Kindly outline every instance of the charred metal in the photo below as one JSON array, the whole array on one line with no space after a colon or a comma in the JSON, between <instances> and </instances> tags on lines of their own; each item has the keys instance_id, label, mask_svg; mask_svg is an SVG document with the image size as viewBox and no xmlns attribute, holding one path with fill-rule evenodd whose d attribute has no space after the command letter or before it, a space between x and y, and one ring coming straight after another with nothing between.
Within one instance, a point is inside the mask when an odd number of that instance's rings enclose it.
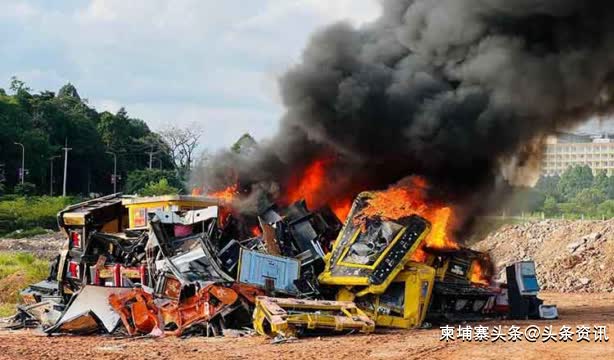
<instances>
[{"instance_id":1,"label":"charred metal","mask_svg":"<svg viewBox=\"0 0 614 360\"><path fill-rule=\"evenodd\" d=\"M407 328L424 326L429 322L449 322L508 317L550 318L557 315L556 308L544 306L537 296L539 289L532 261L507 270L511 286L492 283L492 266L488 255L465 248L437 250L426 246L432 224L417 213L395 219L377 215L365 218L362 211L373 194L364 192L356 200L344 225L328 207L311 212L303 200L284 208L272 205L256 216L234 213L232 207L213 198L197 196L172 196L141 198L113 195L70 206L58 214L58 222L66 237L65 246L52 264L49 278L21 292L25 305L20 306L12 327L40 327L49 334L59 333L88 334L100 333L156 336L221 335L227 330L253 327L258 334L277 338L336 332L371 332L380 327Z\"/></svg>"}]
</instances>

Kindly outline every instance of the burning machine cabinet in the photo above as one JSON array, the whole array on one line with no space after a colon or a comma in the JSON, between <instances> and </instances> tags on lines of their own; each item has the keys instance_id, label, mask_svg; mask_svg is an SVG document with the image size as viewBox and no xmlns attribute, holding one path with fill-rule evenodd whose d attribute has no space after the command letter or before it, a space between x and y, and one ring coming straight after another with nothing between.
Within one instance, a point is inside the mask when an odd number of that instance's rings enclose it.
<instances>
[{"instance_id":1,"label":"burning machine cabinet","mask_svg":"<svg viewBox=\"0 0 614 360\"><path fill-rule=\"evenodd\" d=\"M445 321L483 317L493 293L483 284L476 284L470 280L476 261L488 261L487 256L467 249L450 252L440 252L425 248L425 240L431 228L428 221L416 215L408 216L394 221L382 218L367 218L355 223L370 197L370 193L362 193L355 201L347 221L326 259L326 268L319 278L321 284L337 287L337 301L353 301L373 319L378 326L401 328L421 326L424 320ZM430 253L424 263L412 261L412 257L419 249L424 249Z\"/></svg>"}]
</instances>

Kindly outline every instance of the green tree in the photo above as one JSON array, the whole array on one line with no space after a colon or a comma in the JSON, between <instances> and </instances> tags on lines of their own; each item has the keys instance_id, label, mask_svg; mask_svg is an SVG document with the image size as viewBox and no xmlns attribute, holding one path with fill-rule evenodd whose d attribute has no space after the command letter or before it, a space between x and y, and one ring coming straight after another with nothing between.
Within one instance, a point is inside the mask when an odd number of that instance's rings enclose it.
<instances>
[{"instance_id":1,"label":"green tree","mask_svg":"<svg viewBox=\"0 0 614 360\"><path fill-rule=\"evenodd\" d=\"M75 86L69 83L62 87L56 95L50 91L43 91L37 94L32 93L23 81L13 77L10 86L13 95L0 92L0 164L4 164L6 189L14 189L19 182L18 169L21 165L21 149L14 142L23 143L26 150L25 166L29 171L26 180L36 185L37 192L44 193L49 191L50 157L63 155L62 149L66 144L72 149L68 156L68 178L67 191L72 194L83 194L91 192L108 193L112 191L111 176L113 169L113 158L104 152L111 151L117 154L119 176L126 178L128 172L149 167L149 155L145 152L150 151L152 143L159 143L160 136L150 130L142 120L131 118L124 108L114 114L105 112L99 113L88 105L80 96ZM154 160L156 168L173 169L168 149L158 146L155 150ZM55 192L57 194L62 181L61 158L55 160L54 176Z\"/></svg>"},{"instance_id":2,"label":"green tree","mask_svg":"<svg viewBox=\"0 0 614 360\"><path fill-rule=\"evenodd\" d=\"M543 207L543 211L546 216L550 217L558 215L560 211L556 198L552 196L547 196L544 202Z\"/></svg>"},{"instance_id":3,"label":"green tree","mask_svg":"<svg viewBox=\"0 0 614 360\"><path fill-rule=\"evenodd\" d=\"M20 92L21 91L30 92L32 89L26 86L24 81L20 80L15 76L12 76L9 88L12 91L16 94Z\"/></svg>"},{"instance_id":4,"label":"green tree","mask_svg":"<svg viewBox=\"0 0 614 360\"><path fill-rule=\"evenodd\" d=\"M579 193L578 192L571 203L576 213L589 215L594 214L596 209L598 205L605 201L606 198L604 193L598 189L594 188L589 188L581 190Z\"/></svg>"},{"instance_id":5,"label":"green tree","mask_svg":"<svg viewBox=\"0 0 614 360\"><path fill-rule=\"evenodd\" d=\"M609 179L605 170L600 170L594 178L592 187L598 189L604 193L605 194L607 194L608 187L609 183Z\"/></svg>"},{"instance_id":6,"label":"green tree","mask_svg":"<svg viewBox=\"0 0 614 360\"><path fill-rule=\"evenodd\" d=\"M19 195L25 196L34 195L36 192L36 185L29 182L24 182L23 184L19 184L15 186L14 192Z\"/></svg>"},{"instance_id":7,"label":"green tree","mask_svg":"<svg viewBox=\"0 0 614 360\"><path fill-rule=\"evenodd\" d=\"M75 86L70 83L69 83L65 85L58 91L58 97L60 98L65 97L69 97L81 100L80 96L79 95Z\"/></svg>"},{"instance_id":8,"label":"green tree","mask_svg":"<svg viewBox=\"0 0 614 360\"><path fill-rule=\"evenodd\" d=\"M535 186L535 190L539 191L546 196L554 197L557 201L560 200L558 190L558 186L560 178L557 174L553 176L544 176L540 177L540 178Z\"/></svg>"},{"instance_id":9,"label":"green tree","mask_svg":"<svg viewBox=\"0 0 614 360\"><path fill-rule=\"evenodd\" d=\"M184 188L180 179L179 179L174 171L154 169L148 169L144 170L137 170L129 173L126 188L126 192L131 194L134 193L140 193L152 183L157 184L160 180L165 179L169 185L174 188L180 189Z\"/></svg>"},{"instance_id":10,"label":"green tree","mask_svg":"<svg viewBox=\"0 0 614 360\"><path fill-rule=\"evenodd\" d=\"M139 192L139 195L144 196L152 196L171 195L179 193L179 189L174 187L170 186L168 181L165 177L156 182L151 182Z\"/></svg>"},{"instance_id":11,"label":"green tree","mask_svg":"<svg viewBox=\"0 0 614 360\"><path fill-rule=\"evenodd\" d=\"M607 218L613 218L614 216L614 200L609 199L605 201L598 206L598 211L599 215L605 216Z\"/></svg>"},{"instance_id":12,"label":"green tree","mask_svg":"<svg viewBox=\"0 0 614 360\"><path fill-rule=\"evenodd\" d=\"M578 165L567 169L562 175L558 183L557 188L558 192L564 200L570 201L574 199L577 194L581 191L592 187L594 178L590 167L586 165Z\"/></svg>"},{"instance_id":13,"label":"green tree","mask_svg":"<svg viewBox=\"0 0 614 360\"><path fill-rule=\"evenodd\" d=\"M250 153L257 145L257 143L253 137L249 133L245 133L231 146L231 150L236 153L240 154L245 153Z\"/></svg>"}]
</instances>

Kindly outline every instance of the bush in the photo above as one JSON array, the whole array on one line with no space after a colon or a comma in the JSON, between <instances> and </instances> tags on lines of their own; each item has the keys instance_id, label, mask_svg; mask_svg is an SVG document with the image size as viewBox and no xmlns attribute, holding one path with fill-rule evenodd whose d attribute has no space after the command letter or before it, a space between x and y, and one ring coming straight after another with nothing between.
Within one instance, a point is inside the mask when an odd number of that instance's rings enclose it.
<instances>
[{"instance_id":1,"label":"bush","mask_svg":"<svg viewBox=\"0 0 614 360\"><path fill-rule=\"evenodd\" d=\"M168 184L172 187L178 189L182 189L183 187L181 180L179 179L174 171L154 169L147 169L145 170L137 170L130 173L129 172L126 187L126 192L130 194L138 193L142 195L142 191L153 183L159 183L162 179L166 179Z\"/></svg>"},{"instance_id":2,"label":"bush","mask_svg":"<svg viewBox=\"0 0 614 360\"><path fill-rule=\"evenodd\" d=\"M156 196L165 195L178 194L180 190L176 188L169 185L167 178L161 178L157 183L153 182L149 184L142 190L138 193L142 196Z\"/></svg>"},{"instance_id":3,"label":"bush","mask_svg":"<svg viewBox=\"0 0 614 360\"><path fill-rule=\"evenodd\" d=\"M36 185L28 182L24 182L23 184L19 184L15 186L14 191L17 195L26 196L34 195L36 192Z\"/></svg>"},{"instance_id":4,"label":"bush","mask_svg":"<svg viewBox=\"0 0 614 360\"><path fill-rule=\"evenodd\" d=\"M18 230L26 230L37 227L45 229L50 229L57 230L57 222L56 217L58 212L67 206L78 201L77 199L68 197L52 197L44 196L42 197L17 197L12 200L6 200L0 201L0 234L4 234Z\"/></svg>"}]
</instances>

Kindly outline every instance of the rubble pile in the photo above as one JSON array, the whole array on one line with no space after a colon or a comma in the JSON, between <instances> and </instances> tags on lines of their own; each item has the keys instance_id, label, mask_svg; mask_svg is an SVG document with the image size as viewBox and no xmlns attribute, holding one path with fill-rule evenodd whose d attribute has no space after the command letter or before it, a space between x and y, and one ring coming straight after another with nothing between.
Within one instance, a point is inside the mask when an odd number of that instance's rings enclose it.
<instances>
[{"instance_id":1,"label":"rubble pile","mask_svg":"<svg viewBox=\"0 0 614 360\"><path fill-rule=\"evenodd\" d=\"M150 198L133 198L114 195L75 205L59 212L58 221L64 235L62 251L53 261L49 278L26 289L21 293L26 305L20 306L14 327L41 325L47 333L123 333L129 335L161 335L165 332L180 336L193 334L208 335L221 335L231 329L241 330L251 326L257 297L266 295L299 298L322 298L316 278L324 268L324 256L343 225L327 207L314 213L308 210L303 200L281 209L272 204L258 216L248 217L234 213L231 207L223 205L224 199L185 196ZM372 321L365 326L365 317L347 328L373 331ZM349 304L343 304L335 312L343 313ZM336 313L331 320L339 320Z\"/></svg>"},{"instance_id":2,"label":"rubble pile","mask_svg":"<svg viewBox=\"0 0 614 360\"><path fill-rule=\"evenodd\" d=\"M19 252L26 252L34 254L36 257L44 259L52 259L57 255L58 251L64 243L65 238L63 234L52 231L48 233L20 239L8 238L0 238L0 251Z\"/></svg>"},{"instance_id":3,"label":"rubble pile","mask_svg":"<svg viewBox=\"0 0 614 360\"><path fill-rule=\"evenodd\" d=\"M546 220L505 226L475 245L476 250L488 252L492 257L499 279L505 279L505 267L515 262L526 259L533 259L537 264L537 271L543 289L565 292L614 292L614 277L609 270L614 266L614 219L606 221Z\"/></svg>"},{"instance_id":4,"label":"rubble pile","mask_svg":"<svg viewBox=\"0 0 614 360\"><path fill-rule=\"evenodd\" d=\"M62 251L52 262L48 279L32 285L21 292L25 305L21 305L9 328L40 327L48 334L107 334L131 336L213 336L254 331L280 342L306 334L372 332L376 327L409 328L498 317L529 318L557 318L556 308L538 299L539 285L532 260L513 264L506 269L510 284L492 283L492 265L488 254L462 247L446 232L451 210L445 207L432 209L417 196L396 196L411 194L392 188L384 191L362 193L355 199L344 225L328 206L311 212L303 199L281 208L275 204L263 205L257 215L237 212L225 197L177 196L141 198L112 195L70 206L58 214L58 222L65 236ZM588 239L573 249L590 248L593 240Z\"/></svg>"}]
</instances>

